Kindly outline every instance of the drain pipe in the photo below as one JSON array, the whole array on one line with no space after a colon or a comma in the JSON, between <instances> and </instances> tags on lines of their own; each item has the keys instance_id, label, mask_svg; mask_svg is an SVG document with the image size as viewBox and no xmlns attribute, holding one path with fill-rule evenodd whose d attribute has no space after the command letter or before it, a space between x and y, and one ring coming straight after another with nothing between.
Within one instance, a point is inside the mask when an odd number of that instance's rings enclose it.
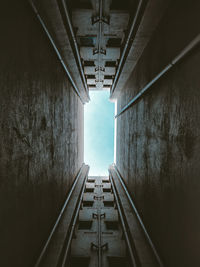
<instances>
[{"instance_id":1,"label":"drain pipe","mask_svg":"<svg viewBox=\"0 0 200 267\"><path fill-rule=\"evenodd\" d=\"M62 0L62 4L66 20L67 24L68 25L74 46L76 54L76 55L78 62L79 68L81 75L85 88L86 93L88 98L90 99L89 96L89 92L85 76L83 69L82 63L80 55L79 49L74 32L73 28L69 14L67 7L66 2L65 0Z\"/></svg>"},{"instance_id":2,"label":"drain pipe","mask_svg":"<svg viewBox=\"0 0 200 267\"><path fill-rule=\"evenodd\" d=\"M67 206L70 199L71 199L72 193L73 193L77 183L82 173L82 171L85 165L83 163L78 173L72 186L70 190L63 206L56 221L46 242L38 259L37 260L36 265L35 263L34 267L39 267L46 253L51 241L54 234L58 226L62 216Z\"/></svg>"},{"instance_id":3,"label":"drain pipe","mask_svg":"<svg viewBox=\"0 0 200 267\"><path fill-rule=\"evenodd\" d=\"M86 183L88 177L89 169L88 170L85 176L83 183L81 192L79 198L78 205L76 209L75 215L74 216L72 225L70 231L69 236L67 241L66 246L62 260L61 267L65 267L68 266L67 261L66 263L70 248L72 239L74 234L74 232L76 225L77 219L79 215L79 213L81 206L82 201L84 193L84 191Z\"/></svg>"},{"instance_id":4,"label":"drain pipe","mask_svg":"<svg viewBox=\"0 0 200 267\"><path fill-rule=\"evenodd\" d=\"M103 24L102 19L102 4L103 6L102 0L99 0L99 20L98 35L98 49L97 47L98 51L98 81L100 84L101 80L101 67L103 66L100 66L101 60L101 52L103 51L102 48L102 29L103 25L101 24Z\"/></svg>"},{"instance_id":5,"label":"drain pipe","mask_svg":"<svg viewBox=\"0 0 200 267\"><path fill-rule=\"evenodd\" d=\"M118 117L124 112L131 106L146 93L147 90L151 88L152 84L153 85L167 72L184 57L194 48L200 43L200 34L198 34L192 41L189 45L184 48L171 62L160 72L141 90L128 104L124 106L121 110L115 117L116 118Z\"/></svg>"},{"instance_id":6,"label":"drain pipe","mask_svg":"<svg viewBox=\"0 0 200 267\"><path fill-rule=\"evenodd\" d=\"M80 99L83 104L85 104L85 102L81 95L79 90L76 85L69 71L66 66L64 61L55 43L47 28L38 11L32 0L29 0L29 2L40 23L46 34L53 47L55 52L56 52L58 58L64 69L64 70L68 77L74 89L74 90Z\"/></svg>"},{"instance_id":7,"label":"drain pipe","mask_svg":"<svg viewBox=\"0 0 200 267\"><path fill-rule=\"evenodd\" d=\"M132 267L137 267L136 259L135 258L131 244L130 240L130 236L127 230L126 224L125 223L123 214L120 206L119 199L118 195L117 194L113 180L113 177L111 171L109 170L110 179L114 196L115 198L116 205L118 210L119 216L121 223L121 227L122 225L123 232L128 249L128 253L129 252L132 265Z\"/></svg>"},{"instance_id":8,"label":"drain pipe","mask_svg":"<svg viewBox=\"0 0 200 267\"><path fill-rule=\"evenodd\" d=\"M123 180L116 165L114 163L113 166L116 173L117 177L119 180L126 195L133 210L134 211L137 218L141 227L148 242L151 248L156 259L159 264L160 267L164 267L163 263L162 262L154 245L147 231L139 214L131 197Z\"/></svg>"},{"instance_id":9,"label":"drain pipe","mask_svg":"<svg viewBox=\"0 0 200 267\"><path fill-rule=\"evenodd\" d=\"M135 31L136 34L136 31L139 26L138 20L143 7L144 2L145 2L144 0L140 0L138 5L137 8L136 13L132 22L128 36L126 40L124 48L121 56L120 59L116 74L111 88L110 96L111 98L113 94L118 80L120 75L123 64L124 64L125 58L129 50L129 45L132 40L134 31Z\"/></svg>"}]
</instances>

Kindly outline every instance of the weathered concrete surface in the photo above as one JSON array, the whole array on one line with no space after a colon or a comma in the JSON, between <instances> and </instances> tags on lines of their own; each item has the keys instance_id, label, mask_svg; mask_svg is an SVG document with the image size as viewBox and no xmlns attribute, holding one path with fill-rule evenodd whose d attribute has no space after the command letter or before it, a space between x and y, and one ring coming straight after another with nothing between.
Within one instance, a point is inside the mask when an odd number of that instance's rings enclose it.
<instances>
[{"instance_id":1,"label":"weathered concrete surface","mask_svg":"<svg viewBox=\"0 0 200 267\"><path fill-rule=\"evenodd\" d=\"M28 1L5 1L0 4L0 16L1 20L0 27L1 34L0 51L0 160L0 266L9 267L15 266L26 267L33 265L62 205L71 184L83 161L83 106L73 90L61 66L42 29L29 6Z\"/></svg>"},{"instance_id":2,"label":"weathered concrete surface","mask_svg":"<svg viewBox=\"0 0 200 267\"><path fill-rule=\"evenodd\" d=\"M119 117L117 123L117 166L130 190L145 224L166 265L176 267L195 267L200 266L200 256L199 252L200 242L200 215L199 211L200 195L200 118L200 92L199 88L200 80L200 51L198 46L194 51L157 83L145 97ZM200 18L198 12L200 5L199 1L173 1L142 56L118 100L118 112L146 84L180 51L199 33Z\"/></svg>"},{"instance_id":3,"label":"weathered concrete surface","mask_svg":"<svg viewBox=\"0 0 200 267\"><path fill-rule=\"evenodd\" d=\"M141 21L136 34L134 38L133 39L133 43L132 43L125 62L113 93L112 94L111 98L112 100L117 99L118 96L128 80L131 74L138 62L153 33L157 27L171 0L164 0L166 1L158 0L149 0L146 5L142 16Z\"/></svg>"},{"instance_id":4,"label":"weathered concrete surface","mask_svg":"<svg viewBox=\"0 0 200 267\"><path fill-rule=\"evenodd\" d=\"M38 0L34 2L36 7L40 15L56 45L60 53L65 64L68 69L73 80L78 88L81 97L84 103L89 101L88 96L81 78L79 68L74 53L72 48L74 44L69 44L72 42L70 32L69 33L65 24L66 20L65 15L61 16L62 5L60 1L54 0Z\"/></svg>"}]
</instances>

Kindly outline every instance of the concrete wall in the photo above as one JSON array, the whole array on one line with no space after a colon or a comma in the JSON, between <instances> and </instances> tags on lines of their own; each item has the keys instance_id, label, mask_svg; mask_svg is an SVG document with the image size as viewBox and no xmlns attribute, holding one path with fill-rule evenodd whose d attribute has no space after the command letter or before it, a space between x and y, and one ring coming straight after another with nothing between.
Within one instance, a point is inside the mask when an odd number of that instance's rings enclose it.
<instances>
[{"instance_id":1,"label":"concrete wall","mask_svg":"<svg viewBox=\"0 0 200 267\"><path fill-rule=\"evenodd\" d=\"M117 166L127 185L135 201L137 207L150 234L166 266L181 267L200 266L200 256L199 252L200 242L200 215L199 211L200 195L200 118L200 73L199 69L200 63L200 50L198 46L197 48L156 84L148 94L124 113L117 120ZM199 13L200 5L199 1L172 1L170 5L144 52L118 100L118 112L126 104L168 63L199 33L200 18Z\"/></svg>"},{"instance_id":2,"label":"concrete wall","mask_svg":"<svg viewBox=\"0 0 200 267\"><path fill-rule=\"evenodd\" d=\"M1 36L0 49L0 180L0 265L6 267L16 266L25 267L33 265L66 197L67 192L83 161L83 106L73 90L47 38L29 6L28 1L4 1L0 5L0 16L1 20L0 27Z\"/></svg>"}]
</instances>

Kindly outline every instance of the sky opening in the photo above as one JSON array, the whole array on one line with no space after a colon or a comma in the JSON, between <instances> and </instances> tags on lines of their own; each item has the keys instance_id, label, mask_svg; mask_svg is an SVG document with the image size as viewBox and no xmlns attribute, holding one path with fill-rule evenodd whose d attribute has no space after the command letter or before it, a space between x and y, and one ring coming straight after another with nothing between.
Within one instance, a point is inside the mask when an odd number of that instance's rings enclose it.
<instances>
[{"instance_id":1,"label":"sky opening","mask_svg":"<svg viewBox=\"0 0 200 267\"><path fill-rule=\"evenodd\" d=\"M114 162L114 114L115 110L114 103L109 101L109 91L90 91L90 102L84 105L84 162L90 166L89 176L94 176L99 175L104 176L108 175L108 166Z\"/></svg>"}]
</instances>

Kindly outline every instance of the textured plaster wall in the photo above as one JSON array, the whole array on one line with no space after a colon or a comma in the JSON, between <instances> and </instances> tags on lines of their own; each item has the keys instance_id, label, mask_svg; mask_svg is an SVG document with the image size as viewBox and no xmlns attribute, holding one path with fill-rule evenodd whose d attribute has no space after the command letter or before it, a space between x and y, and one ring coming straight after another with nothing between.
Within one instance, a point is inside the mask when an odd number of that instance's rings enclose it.
<instances>
[{"instance_id":1,"label":"textured plaster wall","mask_svg":"<svg viewBox=\"0 0 200 267\"><path fill-rule=\"evenodd\" d=\"M28 1L5 1L0 6L0 29L1 33L0 52L0 266L8 267L15 266L25 267L33 265L66 197L69 188L83 161L83 106L73 90L61 66L42 29L29 6Z\"/></svg>"},{"instance_id":2,"label":"textured plaster wall","mask_svg":"<svg viewBox=\"0 0 200 267\"><path fill-rule=\"evenodd\" d=\"M181 267L200 266L200 256L199 252L200 242L200 215L199 211L200 195L200 94L200 82L200 50L198 46L197 48L156 84L147 95L118 118L117 125L117 166L126 183L147 228L166 266ZM198 1L172 1L169 8L142 56L118 100L118 112L134 96L183 48L199 33L200 18L198 12L200 6Z\"/></svg>"}]
</instances>

